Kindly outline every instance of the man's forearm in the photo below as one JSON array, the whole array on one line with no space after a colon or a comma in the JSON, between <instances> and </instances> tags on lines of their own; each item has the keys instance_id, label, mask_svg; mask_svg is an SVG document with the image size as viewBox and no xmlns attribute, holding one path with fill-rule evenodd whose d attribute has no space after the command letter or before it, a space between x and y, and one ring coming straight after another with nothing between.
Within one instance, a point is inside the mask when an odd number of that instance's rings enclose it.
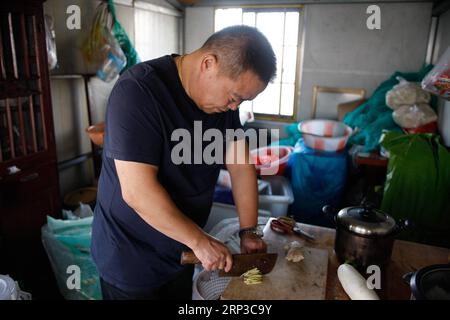
<instances>
[{"instance_id":1,"label":"man's forearm","mask_svg":"<svg viewBox=\"0 0 450 320\"><path fill-rule=\"evenodd\" d=\"M258 198L257 177L254 165L250 164L234 164L227 167L230 173L234 200L239 214L240 226L242 228L253 226L257 225L258 211Z\"/></svg>"},{"instance_id":2,"label":"man's forearm","mask_svg":"<svg viewBox=\"0 0 450 320\"><path fill-rule=\"evenodd\" d=\"M152 182L139 190L127 203L135 210L144 221L157 230L171 238L188 246L188 247L193 248L197 245L203 235L203 232L200 227L182 213L176 206L164 188L157 182Z\"/></svg>"}]
</instances>

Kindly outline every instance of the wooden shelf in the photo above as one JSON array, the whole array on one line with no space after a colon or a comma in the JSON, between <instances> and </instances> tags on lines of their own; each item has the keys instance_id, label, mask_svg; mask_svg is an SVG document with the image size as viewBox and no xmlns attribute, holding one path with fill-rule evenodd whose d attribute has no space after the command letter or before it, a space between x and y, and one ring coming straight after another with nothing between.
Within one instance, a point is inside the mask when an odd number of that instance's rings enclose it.
<instances>
[{"instance_id":1,"label":"wooden shelf","mask_svg":"<svg viewBox=\"0 0 450 320\"><path fill-rule=\"evenodd\" d=\"M376 153L365 153L359 152L356 156L356 164L360 165L364 165L382 167L387 167L389 159L381 156Z\"/></svg>"}]
</instances>

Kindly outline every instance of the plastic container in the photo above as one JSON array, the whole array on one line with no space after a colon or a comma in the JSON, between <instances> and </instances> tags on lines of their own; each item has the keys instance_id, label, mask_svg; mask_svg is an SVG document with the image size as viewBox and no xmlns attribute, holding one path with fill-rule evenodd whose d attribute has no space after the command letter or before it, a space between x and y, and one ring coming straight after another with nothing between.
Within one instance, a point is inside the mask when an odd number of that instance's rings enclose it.
<instances>
[{"instance_id":1,"label":"plastic container","mask_svg":"<svg viewBox=\"0 0 450 320\"><path fill-rule=\"evenodd\" d=\"M269 187L263 192L259 196L259 209L269 211L272 217L278 217L287 215L289 205L294 202L294 197L292 188L290 182L285 178L281 176L266 176L262 179L270 183Z\"/></svg>"},{"instance_id":2,"label":"plastic container","mask_svg":"<svg viewBox=\"0 0 450 320\"><path fill-rule=\"evenodd\" d=\"M212 272L204 270L195 275L193 281L193 287L192 300L219 300L222 294L226 288L232 277L219 277L217 272Z\"/></svg>"},{"instance_id":3,"label":"plastic container","mask_svg":"<svg viewBox=\"0 0 450 320\"><path fill-rule=\"evenodd\" d=\"M269 146L249 151L255 166L258 175L266 176L267 175L283 175L293 148L289 146Z\"/></svg>"},{"instance_id":4,"label":"plastic container","mask_svg":"<svg viewBox=\"0 0 450 320\"><path fill-rule=\"evenodd\" d=\"M215 202L233 205L235 204L231 188L222 186L218 183L215 187L214 196L213 201ZM259 179L258 180L258 193L261 194L267 194L268 190L265 189L271 188L270 187L270 183L266 181Z\"/></svg>"},{"instance_id":5,"label":"plastic container","mask_svg":"<svg viewBox=\"0 0 450 320\"><path fill-rule=\"evenodd\" d=\"M203 228L206 232L210 232L214 226L216 226L220 222L225 219L234 218L238 217L237 210L235 206L226 204L218 203L214 202L212 206L208 220L204 228ZM271 215L269 211L259 209L258 212L258 217L270 217Z\"/></svg>"},{"instance_id":6,"label":"plastic container","mask_svg":"<svg viewBox=\"0 0 450 320\"><path fill-rule=\"evenodd\" d=\"M339 151L345 148L347 142L353 131L350 127L341 122L329 120L314 119L316 120L309 120L298 123L298 130L302 133L304 142L310 148L321 151ZM308 133L315 134L310 136ZM322 136L324 137L313 136L318 135Z\"/></svg>"},{"instance_id":7,"label":"plastic container","mask_svg":"<svg viewBox=\"0 0 450 320\"><path fill-rule=\"evenodd\" d=\"M31 300L31 294L20 290L19 285L12 278L7 275L0 275L0 300Z\"/></svg>"},{"instance_id":8,"label":"plastic container","mask_svg":"<svg viewBox=\"0 0 450 320\"><path fill-rule=\"evenodd\" d=\"M258 201L260 210L268 211L270 216L277 217L287 215L289 205L294 202L294 197L292 188L290 182L285 178L281 176L264 176L260 181L263 183L267 183L267 185L259 191ZM224 215L227 217L234 217L237 215L231 190L220 186L216 186L214 196L215 204L227 206L228 207L222 207L216 206L216 209L221 210L225 208L229 208L234 212ZM215 211L214 214L218 214Z\"/></svg>"}]
</instances>

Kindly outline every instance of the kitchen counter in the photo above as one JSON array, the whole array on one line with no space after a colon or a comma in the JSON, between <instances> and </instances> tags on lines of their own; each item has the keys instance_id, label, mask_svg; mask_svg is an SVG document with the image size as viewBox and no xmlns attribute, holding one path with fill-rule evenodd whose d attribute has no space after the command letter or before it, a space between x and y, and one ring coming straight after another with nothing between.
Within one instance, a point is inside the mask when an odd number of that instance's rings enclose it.
<instances>
[{"instance_id":1,"label":"kitchen counter","mask_svg":"<svg viewBox=\"0 0 450 320\"><path fill-rule=\"evenodd\" d=\"M396 240L394 244L391 262L385 267L381 269L382 276L381 281L381 290L377 291L380 299L393 300L405 300L410 299L410 289L408 285L403 282L402 276L406 273L417 270L428 265L446 263L450 263L450 249L443 248L420 244L406 241ZM328 270L326 290L326 299L331 300L350 300L342 287L337 276L337 269L340 264L334 252L334 246L335 230L333 229L303 224L298 224L300 228L316 237L315 243L305 242L306 246L316 248L327 249L329 253L328 264ZM270 219L264 229L264 240L268 242L278 242L282 243L288 240L298 240L299 238L295 236L288 236L277 234L270 229Z\"/></svg>"}]
</instances>

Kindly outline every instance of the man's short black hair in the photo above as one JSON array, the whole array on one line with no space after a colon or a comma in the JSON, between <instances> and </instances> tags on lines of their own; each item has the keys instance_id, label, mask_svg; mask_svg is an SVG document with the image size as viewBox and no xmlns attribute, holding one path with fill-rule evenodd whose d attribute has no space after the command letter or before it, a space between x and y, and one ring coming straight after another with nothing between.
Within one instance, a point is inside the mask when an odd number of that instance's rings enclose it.
<instances>
[{"instance_id":1,"label":"man's short black hair","mask_svg":"<svg viewBox=\"0 0 450 320\"><path fill-rule=\"evenodd\" d=\"M243 25L237 25L222 29L209 37L202 47L203 50L211 50L216 56L221 70L233 79L235 79L243 72L249 70L254 72L265 83L272 81L276 75L276 57L272 48L266 37L256 28Z\"/></svg>"}]
</instances>

